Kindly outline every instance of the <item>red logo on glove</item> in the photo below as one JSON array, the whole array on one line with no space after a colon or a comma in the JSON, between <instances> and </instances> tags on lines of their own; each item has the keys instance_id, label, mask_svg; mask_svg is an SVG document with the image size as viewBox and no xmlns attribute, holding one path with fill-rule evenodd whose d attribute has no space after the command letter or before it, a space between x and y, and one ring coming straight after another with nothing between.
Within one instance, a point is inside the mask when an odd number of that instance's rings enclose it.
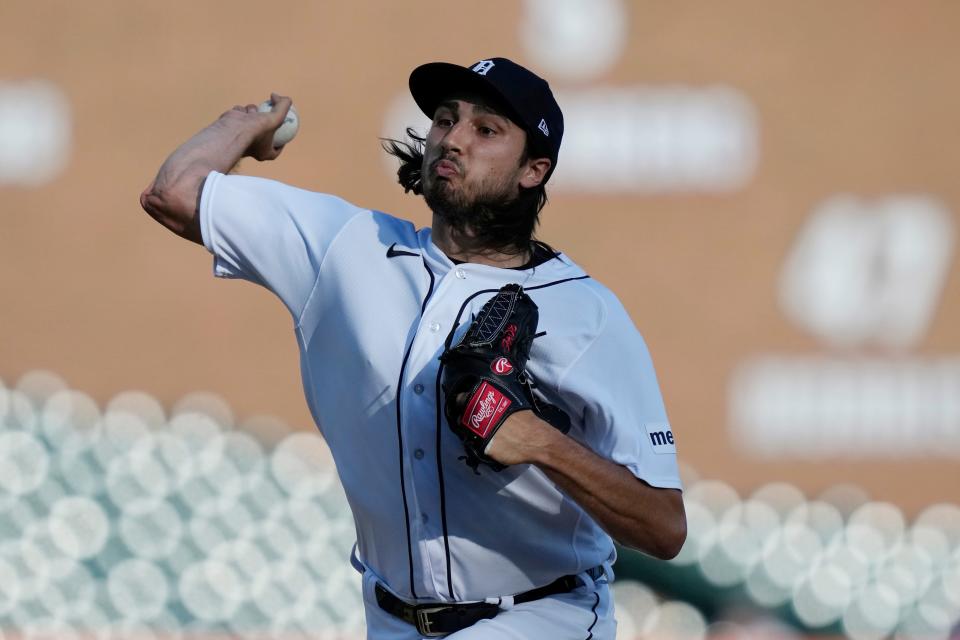
<instances>
[{"instance_id":1,"label":"red logo on glove","mask_svg":"<svg viewBox=\"0 0 960 640\"><path fill-rule=\"evenodd\" d=\"M460 423L482 438L486 438L493 426L498 423L504 413L512 403L505 395L487 382L483 382L468 403Z\"/></svg>"},{"instance_id":2,"label":"red logo on glove","mask_svg":"<svg viewBox=\"0 0 960 640\"><path fill-rule=\"evenodd\" d=\"M498 375L507 375L513 371L513 366L507 358L501 356L493 361L491 364L491 370Z\"/></svg>"},{"instance_id":3,"label":"red logo on glove","mask_svg":"<svg viewBox=\"0 0 960 640\"><path fill-rule=\"evenodd\" d=\"M501 347L503 351L510 352L518 329L516 324L511 323L505 328L504 335L501 341Z\"/></svg>"}]
</instances>

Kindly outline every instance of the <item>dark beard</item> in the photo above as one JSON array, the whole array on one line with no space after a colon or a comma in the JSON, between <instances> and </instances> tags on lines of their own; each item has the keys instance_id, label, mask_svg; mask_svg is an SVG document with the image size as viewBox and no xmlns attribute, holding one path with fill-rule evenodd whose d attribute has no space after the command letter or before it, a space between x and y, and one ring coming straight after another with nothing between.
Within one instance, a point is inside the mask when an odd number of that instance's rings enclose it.
<instances>
[{"instance_id":1,"label":"dark beard","mask_svg":"<svg viewBox=\"0 0 960 640\"><path fill-rule=\"evenodd\" d=\"M449 226L459 245L472 250L493 250L510 254L519 254L529 250L531 239L537 219L536 203L529 197L537 195L522 189L516 197L503 190L498 193L482 194L469 201L462 193L452 188L446 180L434 178L424 190L424 198L433 213Z\"/></svg>"}]
</instances>

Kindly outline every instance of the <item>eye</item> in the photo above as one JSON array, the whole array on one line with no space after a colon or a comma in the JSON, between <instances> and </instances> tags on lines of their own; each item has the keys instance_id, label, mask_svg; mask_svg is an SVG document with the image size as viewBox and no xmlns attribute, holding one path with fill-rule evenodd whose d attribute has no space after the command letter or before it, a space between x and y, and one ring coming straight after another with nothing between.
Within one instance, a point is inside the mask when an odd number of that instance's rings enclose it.
<instances>
[{"instance_id":1,"label":"eye","mask_svg":"<svg viewBox=\"0 0 960 640\"><path fill-rule=\"evenodd\" d=\"M492 128L488 126L481 125L478 128L479 133L484 137L490 137L495 136L497 132Z\"/></svg>"},{"instance_id":2,"label":"eye","mask_svg":"<svg viewBox=\"0 0 960 640\"><path fill-rule=\"evenodd\" d=\"M436 117L434 122L436 126L443 128L447 128L453 126L453 121L451 118L443 116Z\"/></svg>"}]
</instances>

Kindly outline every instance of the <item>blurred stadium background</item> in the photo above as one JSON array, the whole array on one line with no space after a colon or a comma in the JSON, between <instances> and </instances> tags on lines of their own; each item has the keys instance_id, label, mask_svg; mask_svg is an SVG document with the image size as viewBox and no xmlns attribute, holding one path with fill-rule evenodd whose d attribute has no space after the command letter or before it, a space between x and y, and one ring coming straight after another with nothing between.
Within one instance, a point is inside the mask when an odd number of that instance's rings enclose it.
<instances>
[{"instance_id":1,"label":"blurred stadium background","mask_svg":"<svg viewBox=\"0 0 960 640\"><path fill-rule=\"evenodd\" d=\"M690 536L679 558L664 564L625 550L618 565L619 638L960 638L960 274L956 257L960 180L958 3L938 1L662 3L642 0L493 0L471 8L436 2L143 3L4 0L0 13L0 635L13 638L146 637L357 638L364 633L357 578L346 559L355 534L335 473L303 402L289 317L283 307L254 286L214 281L207 253L163 231L138 209L137 196L170 150L235 103L260 102L273 90L292 96L303 120L300 135L275 164L245 160L239 170L327 192L427 224L427 209L398 188L377 139L424 123L405 91L408 71L424 61L510 56L549 77L568 119L564 147L539 233L619 294L651 347L684 467Z\"/></svg>"}]
</instances>

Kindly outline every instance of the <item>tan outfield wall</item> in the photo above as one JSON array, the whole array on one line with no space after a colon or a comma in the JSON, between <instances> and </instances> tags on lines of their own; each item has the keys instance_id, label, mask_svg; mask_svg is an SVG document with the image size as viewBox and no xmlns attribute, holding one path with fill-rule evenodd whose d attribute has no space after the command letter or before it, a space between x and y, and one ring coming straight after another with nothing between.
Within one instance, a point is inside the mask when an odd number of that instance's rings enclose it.
<instances>
[{"instance_id":1,"label":"tan outfield wall","mask_svg":"<svg viewBox=\"0 0 960 640\"><path fill-rule=\"evenodd\" d=\"M287 2L282 9L260 2L150 3L7 0L0 7L0 376L10 386L29 369L49 369L102 402L123 389L143 389L169 404L190 391L209 390L224 396L240 417L271 413L300 428L312 427L301 391L290 319L282 306L254 285L214 280L207 252L162 230L139 209L137 197L170 150L235 103L260 102L273 90L292 96L303 120L300 135L275 164L244 161L239 171L279 179L427 223L426 207L394 184L377 139L416 123L405 95L407 73L419 63L438 59L464 63L500 54L528 64L550 79L568 116L567 137L540 236L576 259L620 296L651 347L682 459L704 477L723 479L745 494L770 481L789 481L811 494L847 481L915 513L935 501L957 501L960 473L960 274L956 254L960 224L958 38L959 4L940 2L770 2L746 0L718 3L492 1L469 13L439 2Z\"/></svg>"}]
</instances>

